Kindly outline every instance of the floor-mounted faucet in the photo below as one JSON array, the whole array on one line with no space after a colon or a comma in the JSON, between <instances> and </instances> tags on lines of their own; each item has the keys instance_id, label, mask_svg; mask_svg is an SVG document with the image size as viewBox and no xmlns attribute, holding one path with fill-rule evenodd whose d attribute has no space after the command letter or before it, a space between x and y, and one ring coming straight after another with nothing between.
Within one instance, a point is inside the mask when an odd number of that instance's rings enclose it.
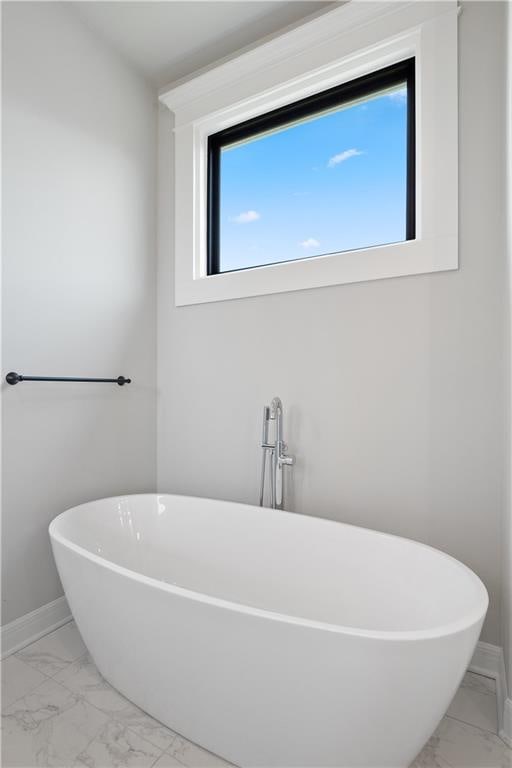
<instances>
[{"instance_id":1,"label":"floor-mounted faucet","mask_svg":"<svg viewBox=\"0 0 512 768\"><path fill-rule=\"evenodd\" d=\"M295 457L285 454L288 447L283 438L283 407L280 398L274 397L269 407L265 406L263 410L263 418L262 441L261 446L263 451L262 462L260 496L260 507L264 502L265 482L267 458L270 458L270 506L275 509L284 509L284 482L283 471L285 466L292 466L295 461ZM269 430L271 421L273 424L273 442L269 442Z\"/></svg>"}]
</instances>

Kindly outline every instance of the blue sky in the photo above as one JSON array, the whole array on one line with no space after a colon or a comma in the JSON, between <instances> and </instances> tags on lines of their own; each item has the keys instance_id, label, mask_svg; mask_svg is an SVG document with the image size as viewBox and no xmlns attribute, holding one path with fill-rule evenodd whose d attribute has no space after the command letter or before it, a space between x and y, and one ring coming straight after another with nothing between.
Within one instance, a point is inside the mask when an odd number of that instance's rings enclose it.
<instances>
[{"instance_id":1,"label":"blue sky","mask_svg":"<svg viewBox=\"0 0 512 768\"><path fill-rule=\"evenodd\" d=\"M221 149L220 267L223 271L405 240L406 180L406 90L402 87L386 93L249 141Z\"/></svg>"}]
</instances>

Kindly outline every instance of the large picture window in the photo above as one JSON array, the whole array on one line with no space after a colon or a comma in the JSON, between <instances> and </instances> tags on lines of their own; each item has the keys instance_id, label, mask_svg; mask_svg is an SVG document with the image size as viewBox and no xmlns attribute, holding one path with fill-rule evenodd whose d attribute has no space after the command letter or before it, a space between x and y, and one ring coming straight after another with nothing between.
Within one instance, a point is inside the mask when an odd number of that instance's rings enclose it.
<instances>
[{"instance_id":1,"label":"large picture window","mask_svg":"<svg viewBox=\"0 0 512 768\"><path fill-rule=\"evenodd\" d=\"M266 113L213 134L208 137L207 274L211 275L413 240L416 233L415 176L415 59L410 58Z\"/></svg>"}]
</instances>

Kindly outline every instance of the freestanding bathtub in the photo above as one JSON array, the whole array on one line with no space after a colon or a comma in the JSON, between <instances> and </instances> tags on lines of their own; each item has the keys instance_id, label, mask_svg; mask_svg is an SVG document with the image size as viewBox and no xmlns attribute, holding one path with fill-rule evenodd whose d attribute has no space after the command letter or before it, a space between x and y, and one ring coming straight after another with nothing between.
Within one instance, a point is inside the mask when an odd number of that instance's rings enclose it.
<instances>
[{"instance_id":1,"label":"freestanding bathtub","mask_svg":"<svg viewBox=\"0 0 512 768\"><path fill-rule=\"evenodd\" d=\"M268 768L277 766L407 768L442 718L461 680L478 638L489 599L482 583L471 570L445 554L413 541L327 520L222 501L166 495L142 495L103 499L67 510L50 524L50 534L56 562L73 615L99 670L114 687L148 713L182 735L238 765Z\"/></svg>"}]
</instances>

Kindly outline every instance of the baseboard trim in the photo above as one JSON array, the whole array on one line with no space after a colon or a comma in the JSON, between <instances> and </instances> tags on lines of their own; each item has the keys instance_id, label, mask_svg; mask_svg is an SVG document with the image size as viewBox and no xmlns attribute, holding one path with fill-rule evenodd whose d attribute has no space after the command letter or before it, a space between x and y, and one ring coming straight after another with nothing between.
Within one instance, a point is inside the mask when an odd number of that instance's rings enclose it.
<instances>
[{"instance_id":1,"label":"baseboard trim","mask_svg":"<svg viewBox=\"0 0 512 768\"><path fill-rule=\"evenodd\" d=\"M492 678L496 681L496 688L498 715L498 734L507 745L512 747L512 701L508 696L507 682L505 668L503 651L501 647L484 642L478 642L469 669L471 671Z\"/></svg>"},{"instance_id":2,"label":"baseboard trim","mask_svg":"<svg viewBox=\"0 0 512 768\"><path fill-rule=\"evenodd\" d=\"M508 698L504 702L503 721L503 726L500 730L499 734L502 739L508 746L512 748L512 699Z\"/></svg>"},{"instance_id":3,"label":"baseboard trim","mask_svg":"<svg viewBox=\"0 0 512 768\"><path fill-rule=\"evenodd\" d=\"M5 625L1 627L0 641L1 645L1 658L5 658L70 621L72 617L66 600L63 596Z\"/></svg>"}]
</instances>

